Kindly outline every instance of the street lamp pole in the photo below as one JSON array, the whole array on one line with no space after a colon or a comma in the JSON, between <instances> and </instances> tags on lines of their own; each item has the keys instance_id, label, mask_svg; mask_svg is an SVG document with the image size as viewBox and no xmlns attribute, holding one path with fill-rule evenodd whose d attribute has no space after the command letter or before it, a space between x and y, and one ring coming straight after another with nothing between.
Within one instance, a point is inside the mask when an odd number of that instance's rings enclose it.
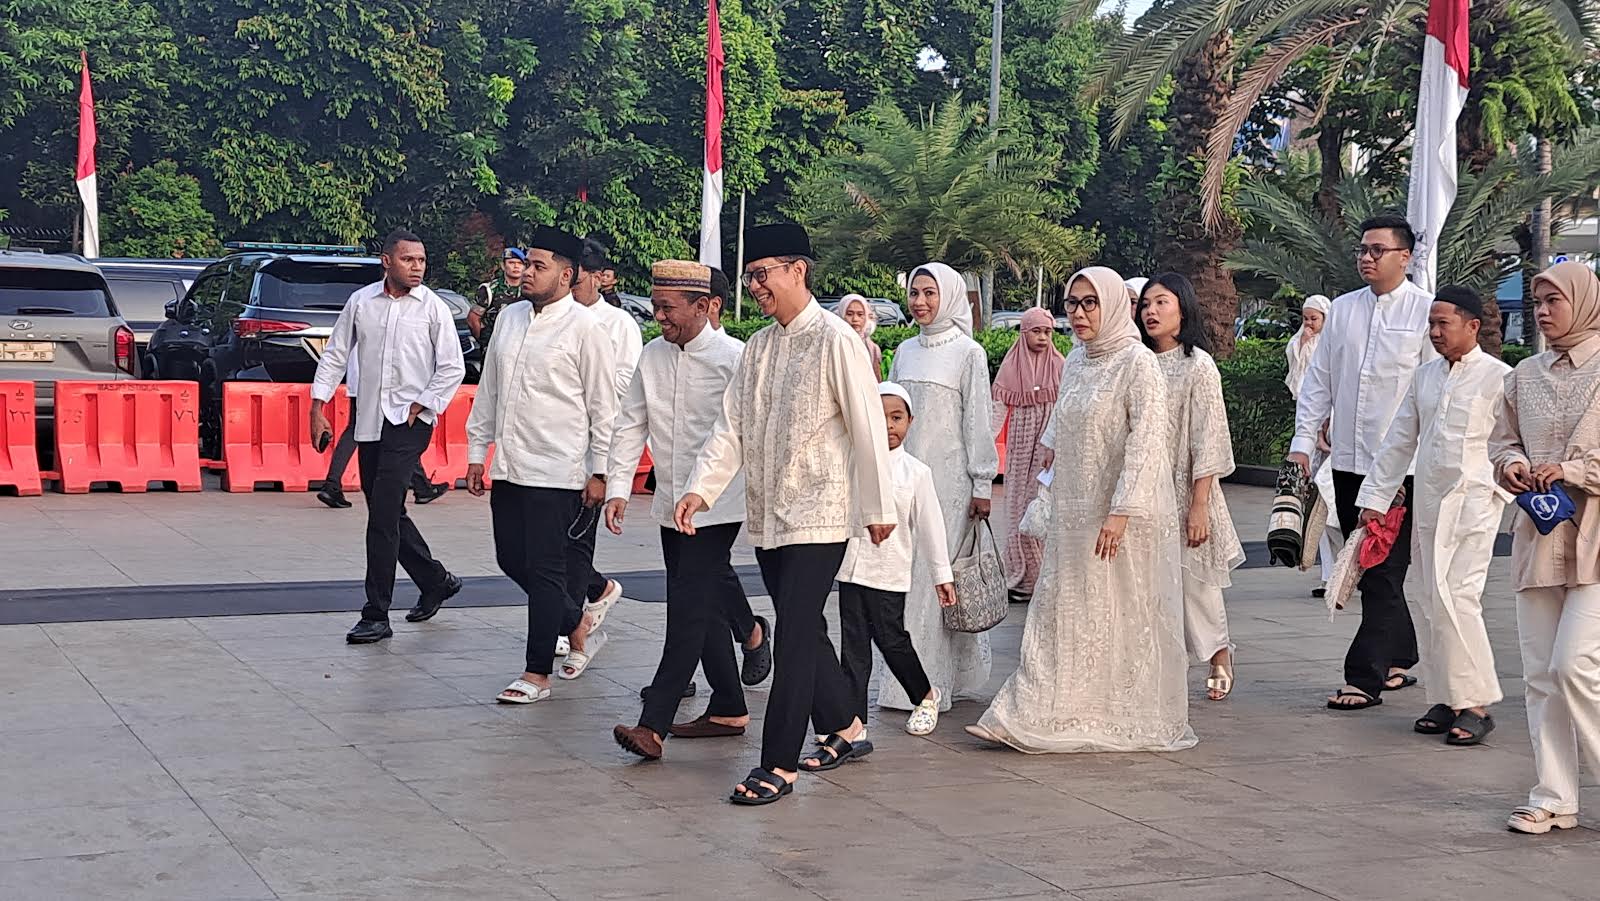
<instances>
[{"instance_id":1,"label":"street lamp pole","mask_svg":"<svg viewBox=\"0 0 1600 901\"><path fill-rule=\"evenodd\" d=\"M999 124L1000 85L1003 21L1003 0L993 0L988 121L991 132L997 132ZM980 297L981 327L987 328L991 324L994 305L995 273L994 265L990 264L983 274L980 285ZM990 164L991 170L996 164L996 160L991 157Z\"/></svg>"}]
</instances>

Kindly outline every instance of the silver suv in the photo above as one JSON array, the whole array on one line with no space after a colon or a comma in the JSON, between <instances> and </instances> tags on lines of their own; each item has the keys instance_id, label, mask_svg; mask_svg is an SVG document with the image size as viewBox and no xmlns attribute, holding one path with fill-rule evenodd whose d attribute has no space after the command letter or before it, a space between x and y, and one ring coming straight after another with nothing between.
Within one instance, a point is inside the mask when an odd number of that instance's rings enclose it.
<instances>
[{"instance_id":1,"label":"silver suv","mask_svg":"<svg viewBox=\"0 0 1600 901\"><path fill-rule=\"evenodd\" d=\"M0 250L0 381L33 380L36 385L37 415L43 424L53 419L55 380L118 380L136 377L135 336L118 313L103 275L96 267L74 255Z\"/></svg>"}]
</instances>

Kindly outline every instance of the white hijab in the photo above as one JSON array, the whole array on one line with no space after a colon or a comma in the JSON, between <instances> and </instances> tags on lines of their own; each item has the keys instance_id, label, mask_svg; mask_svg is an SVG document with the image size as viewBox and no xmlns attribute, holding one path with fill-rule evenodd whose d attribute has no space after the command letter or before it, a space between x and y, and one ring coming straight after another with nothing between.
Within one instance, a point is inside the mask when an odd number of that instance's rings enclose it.
<instances>
[{"instance_id":1,"label":"white hijab","mask_svg":"<svg viewBox=\"0 0 1600 901\"><path fill-rule=\"evenodd\" d=\"M835 314L843 318L851 305L856 304L861 305L866 315L864 324L858 331L862 338L867 339L874 333L877 326L877 319L876 312L865 297L859 294L851 293L843 296L834 309Z\"/></svg>"},{"instance_id":2,"label":"white hijab","mask_svg":"<svg viewBox=\"0 0 1600 901\"><path fill-rule=\"evenodd\" d=\"M1303 320L1301 327L1290 339L1285 348L1288 366L1285 382L1293 397L1298 397L1301 385L1315 349L1320 339L1321 333L1314 335L1307 334ZM1302 306L1302 316L1305 311L1314 310L1321 312L1324 317L1324 330L1327 325L1327 317L1331 307L1331 301L1326 296L1318 294L1307 297Z\"/></svg>"},{"instance_id":3,"label":"white hijab","mask_svg":"<svg viewBox=\"0 0 1600 901\"><path fill-rule=\"evenodd\" d=\"M973 333L973 321L964 278L950 266L937 262L930 262L913 269L911 280L924 273L932 277L937 284L940 300L939 307L930 323L922 328L922 335L933 337L955 327L970 337Z\"/></svg>"}]
</instances>

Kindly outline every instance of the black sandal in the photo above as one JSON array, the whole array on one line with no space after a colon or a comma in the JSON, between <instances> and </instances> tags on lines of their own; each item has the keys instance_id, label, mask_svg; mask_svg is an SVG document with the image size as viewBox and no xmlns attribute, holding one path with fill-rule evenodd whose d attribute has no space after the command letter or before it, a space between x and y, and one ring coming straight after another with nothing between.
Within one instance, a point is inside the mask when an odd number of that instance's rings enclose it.
<instances>
[{"instance_id":1,"label":"black sandal","mask_svg":"<svg viewBox=\"0 0 1600 901\"><path fill-rule=\"evenodd\" d=\"M793 784L775 773L759 767L751 770L747 777L730 795L729 799L733 804L748 806L760 806L775 802L793 791ZM752 794L745 794L738 791L738 787L742 787ZM775 790L769 788L772 784L779 787Z\"/></svg>"},{"instance_id":2,"label":"black sandal","mask_svg":"<svg viewBox=\"0 0 1600 901\"><path fill-rule=\"evenodd\" d=\"M742 662L741 673L741 683L747 686L757 685L764 681L770 673L773 665L772 646L772 626L765 617L757 615L754 619L761 629L762 641L758 646L752 649L745 649L741 643Z\"/></svg>"},{"instance_id":3,"label":"black sandal","mask_svg":"<svg viewBox=\"0 0 1600 901\"><path fill-rule=\"evenodd\" d=\"M1418 685L1418 678L1407 673L1394 673L1385 677L1384 682L1384 691L1395 691ZM1397 685L1390 685L1390 681L1398 678L1401 682Z\"/></svg>"},{"instance_id":4,"label":"black sandal","mask_svg":"<svg viewBox=\"0 0 1600 901\"><path fill-rule=\"evenodd\" d=\"M1328 700L1327 705L1329 709L1344 711L1355 711L1381 705L1383 702L1381 698L1375 698L1361 691L1348 691L1340 690L1334 698L1357 697L1364 699L1366 703L1352 704L1342 704L1333 699Z\"/></svg>"},{"instance_id":5,"label":"black sandal","mask_svg":"<svg viewBox=\"0 0 1600 901\"><path fill-rule=\"evenodd\" d=\"M1481 716L1466 709L1456 719L1452 727L1467 732L1467 737L1459 737L1452 732L1445 737L1446 744L1458 746L1467 746L1479 744L1495 727L1493 717L1488 714Z\"/></svg>"},{"instance_id":6,"label":"black sandal","mask_svg":"<svg viewBox=\"0 0 1600 901\"><path fill-rule=\"evenodd\" d=\"M847 762L863 758L872 752L873 748L871 742L863 740L852 743L836 733L819 743L809 758L820 760L819 764L809 765L802 759L799 769L806 772L822 772L832 770Z\"/></svg>"},{"instance_id":7,"label":"black sandal","mask_svg":"<svg viewBox=\"0 0 1600 901\"><path fill-rule=\"evenodd\" d=\"M1414 731L1421 734L1432 735L1447 734L1457 720L1457 714L1452 708L1444 704L1435 704L1423 716L1414 722Z\"/></svg>"}]
</instances>

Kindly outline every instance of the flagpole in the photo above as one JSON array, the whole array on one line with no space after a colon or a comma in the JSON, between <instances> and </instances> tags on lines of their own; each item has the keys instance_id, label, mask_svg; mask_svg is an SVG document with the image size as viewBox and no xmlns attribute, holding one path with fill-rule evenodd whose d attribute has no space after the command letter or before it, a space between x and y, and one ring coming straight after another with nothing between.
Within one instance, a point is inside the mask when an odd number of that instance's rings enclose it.
<instances>
[{"instance_id":1,"label":"flagpole","mask_svg":"<svg viewBox=\"0 0 1600 901\"><path fill-rule=\"evenodd\" d=\"M736 255L736 271L732 274L736 292L735 303L735 321L742 321L742 298L744 261L745 247L744 243L746 208L746 193L741 191L739 211L738 232Z\"/></svg>"},{"instance_id":2,"label":"flagpole","mask_svg":"<svg viewBox=\"0 0 1600 901\"><path fill-rule=\"evenodd\" d=\"M94 149L97 141L90 72L86 51L81 51L82 65L78 106L79 120L75 182L82 206L82 243L79 249L84 257L94 258L99 256L99 222L97 192L97 180Z\"/></svg>"}]
</instances>

